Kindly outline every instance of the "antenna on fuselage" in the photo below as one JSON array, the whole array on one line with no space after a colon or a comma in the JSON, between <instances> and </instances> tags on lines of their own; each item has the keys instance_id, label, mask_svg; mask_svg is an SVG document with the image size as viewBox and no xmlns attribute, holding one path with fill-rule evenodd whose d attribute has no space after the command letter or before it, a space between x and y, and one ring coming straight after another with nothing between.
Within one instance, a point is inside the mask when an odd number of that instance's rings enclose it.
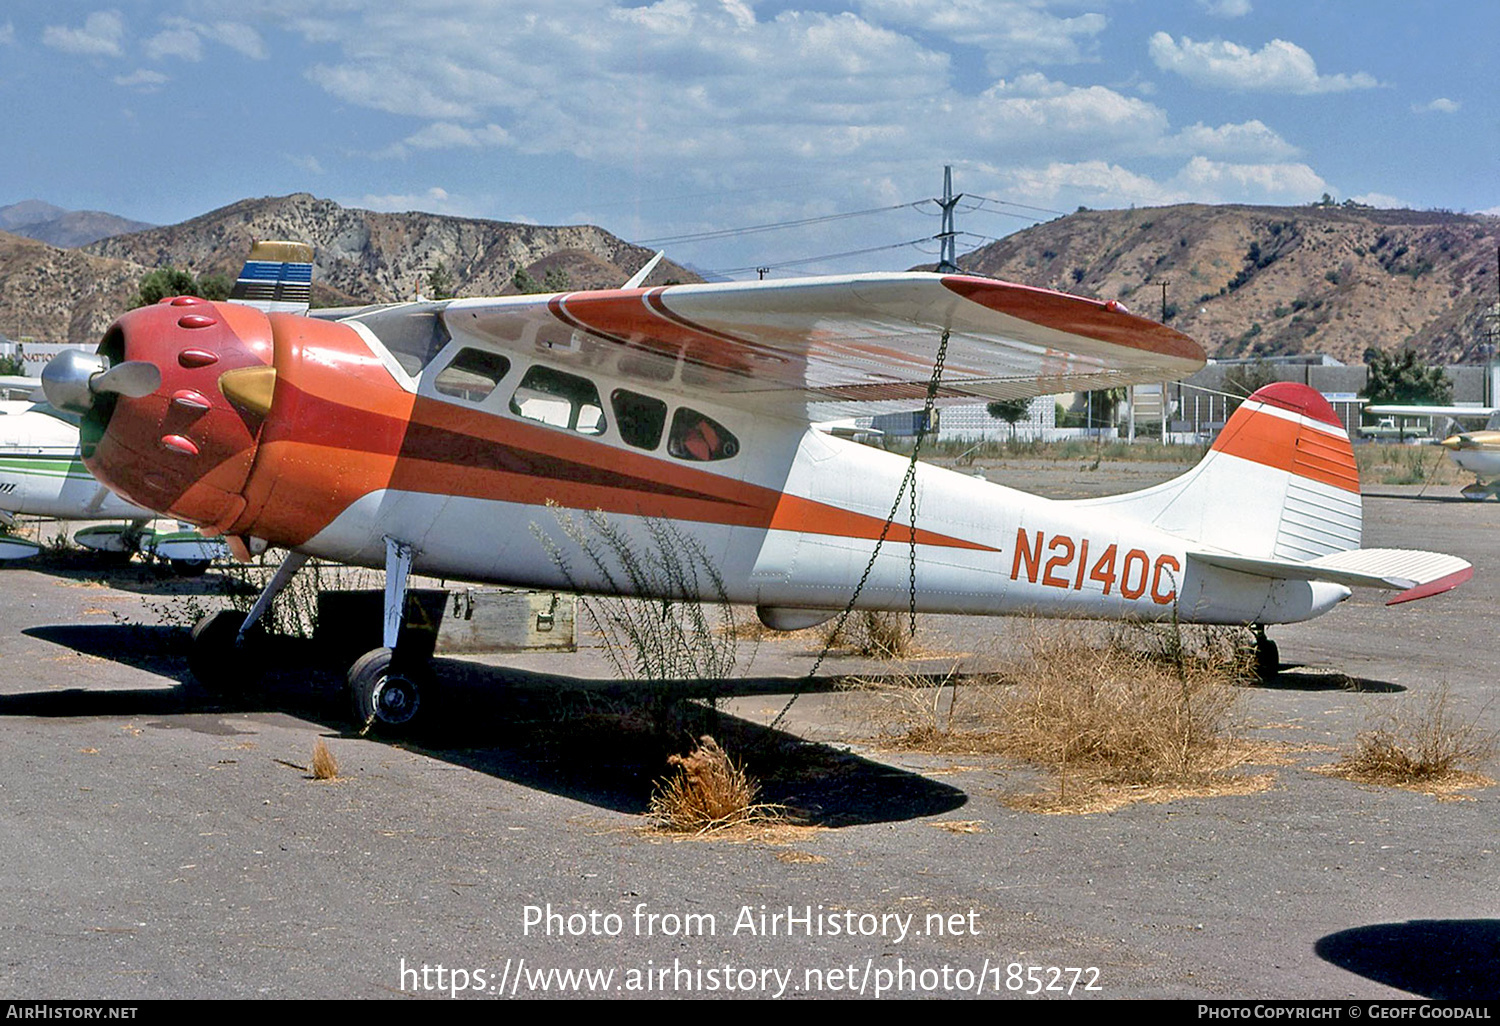
<instances>
[{"instance_id":1,"label":"antenna on fuselage","mask_svg":"<svg viewBox=\"0 0 1500 1026\"><path fill-rule=\"evenodd\" d=\"M631 277L621 288L627 289L640 287L644 281L654 269L664 256L664 251L657 251L653 257Z\"/></svg>"}]
</instances>

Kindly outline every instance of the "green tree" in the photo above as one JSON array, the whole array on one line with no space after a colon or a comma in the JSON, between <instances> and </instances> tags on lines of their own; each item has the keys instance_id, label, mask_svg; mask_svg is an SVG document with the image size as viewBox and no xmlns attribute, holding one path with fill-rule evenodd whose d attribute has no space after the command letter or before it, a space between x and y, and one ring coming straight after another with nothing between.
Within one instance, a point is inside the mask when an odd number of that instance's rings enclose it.
<instances>
[{"instance_id":1,"label":"green tree","mask_svg":"<svg viewBox=\"0 0 1500 1026\"><path fill-rule=\"evenodd\" d=\"M426 285L428 299L443 300L454 298L456 291L454 279L444 262L439 261L433 269L429 272Z\"/></svg>"},{"instance_id":2,"label":"green tree","mask_svg":"<svg viewBox=\"0 0 1500 1026\"><path fill-rule=\"evenodd\" d=\"M25 374L25 369L23 361L17 356L4 356L0 358L0 375L7 376L20 376Z\"/></svg>"},{"instance_id":3,"label":"green tree","mask_svg":"<svg viewBox=\"0 0 1500 1026\"><path fill-rule=\"evenodd\" d=\"M992 401L986 405L986 410L991 417L1006 422L1011 428L1011 439L1015 438L1015 428L1018 421L1027 416L1030 406L1030 399L1013 399Z\"/></svg>"},{"instance_id":4,"label":"green tree","mask_svg":"<svg viewBox=\"0 0 1500 1026\"><path fill-rule=\"evenodd\" d=\"M191 273L171 266L150 271L142 277L132 307L152 305L165 298L188 295L216 301L228 299L234 282L227 276L220 274L206 274L195 279Z\"/></svg>"},{"instance_id":5,"label":"green tree","mask_svg":"<svg viewBox=\"0 0 1500 1026\"><path fill-rule=\"evenodd\" d=\"M152 305L165 298L186 295L197 295L197 283L191 273L169 266L148 272L140 279L137 296L132 307Z\"/></svg>"},{"instance_id":6,"label":"green tree","mask_svg":"<svg viewBox=\"0 0 1500 1026\"><path fill-rule=\"evenodd\" d=\"M1126 400L1127 390L1122 387L1109 389L1097 390L1087 393L1084 406L1087 428L1107 427L1114 423L1117 409Z\"/></svg>"},{"instance_id":7,"label":"green tree","mask_svg":"<svg viewBox=\"0 0 1500 1026\"><path fill-rule=\"evenodd\" d=\"M1363 354L1368 371L1366 385L1359 395L1372 403L1415 405L1449 405L1452 401L1452 385L1442 369L1422 362L1410 347L1389 355L1377 347L1371 347Z\"/></svg>"},{"instance_id":8,"label":"green tree","mask_svg":"<svg viewBox=\"0 0 1500 1026\"><path fill-rule=\"evenodd\" d=\"M1252 363L1244 363L1233 365L1226 371L1222 383L1222 390L1234 398L1226 400L1229 410L1236 409L1242 400L1261 388L1278 380L1273 369L1265 360L1257 360Z\"/></svg>"},{"instance_id":9,"label":"green tree","mask_svg":"<svg viewBox=\"0 0 1500 1026\"><path fill-rule=\"evenodd\" d=\"M227 275L219 274L200 275L197 281L197 290L196 294L202 298L214 301L221 301L229 299L234 283Z\"/></svg>"},{"instance_id":10,"label":"green tree","mask_svg":"<svg viewBox=\"0 0 1500 1026\"><path fill-rule=\"evenodd\" d=\"M532 294L545 291L545 287L536 281L525 268L517 270L513 276L512 283L519 293Z\"/></svg>"}]
</instances>

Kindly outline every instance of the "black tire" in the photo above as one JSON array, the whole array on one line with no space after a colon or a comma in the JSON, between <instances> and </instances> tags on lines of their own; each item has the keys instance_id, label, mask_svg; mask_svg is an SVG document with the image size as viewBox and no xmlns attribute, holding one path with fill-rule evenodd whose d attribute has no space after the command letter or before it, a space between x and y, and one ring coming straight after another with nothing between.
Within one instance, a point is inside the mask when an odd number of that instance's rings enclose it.
<instances>
[{"instance_id":1,"label":"black tire","mask_svg":"<svg viewBox=\"0 0 1500 1026\"><path fill-rule=\"evenodd\" d=\"M176 559L168 561L171 571L176 575L181 577L190 578L201 576L208 570L211 564L211 560L199 559Z\"/></svg>"},{"instance_id":2,"label":"black tire","mask_svg":"<svg viewBox=\"0 0 1500 1026\"><path fill-rule=\"evenodd\" d=\"M1263 682L1271 682L1277 679L1280 669L1279 648L1273 640L1263 638L1257 642L1255 657L1257 677Z\"/></svg>"},{"instance_id":3,"label":"black tire","mask_svg":"<svg viewBox=\"0 0 1500 1026\"><path fill-rule=\"evenodd\" d=\"M431 716L433 684L430 670L424 662L411 665L397 665L391 649L379 648L367 652L354 663L348 674L348 684L356 726L375 730L386 736L407 736Z\"/></svg>"},{"instance_id":4,"label":"black tire","mask_svg":"<svg viewBox=\"0 0 1500 1026\"><path fill-rule=\"evenodd\" d=\"M192 629L188 657L189 668L196 681L210 694L221 695L248 692L259 683L262 669L258 655L251 650L255 631L242 641L237 638L246 614L233 610L221 610L203 617Z\"/></svg>"}]
</instances>

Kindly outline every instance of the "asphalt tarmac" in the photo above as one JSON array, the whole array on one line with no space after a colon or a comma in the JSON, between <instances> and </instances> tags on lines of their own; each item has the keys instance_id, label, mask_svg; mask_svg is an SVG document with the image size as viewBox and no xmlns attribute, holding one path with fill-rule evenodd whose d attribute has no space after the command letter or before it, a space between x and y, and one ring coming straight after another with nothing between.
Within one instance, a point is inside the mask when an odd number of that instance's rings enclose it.
<instances>
[{"instance_id":1,"label":"asphalt tarmac","mask_svg":"<svg viewBox=\"0 0 1500 1026\"><path fill-rule=\"evenodd\" d=\"M1084 816L1017 812L1000 800L1033 772L1001 761L883 752L852 695L810 689L776 730L767 727L815 654L801 641L761 642L713 730L770 766L765 795L801 808L813 826L777 828L749 837L675 841L643 830L643 812L666 753L630 726L649 715L647 701L610 682L601 653L441 662L449 714L437 732L406 745L359 737L350 729L338 669L297 643L267 655L274 669L262 694L226 704L189 687L180 620L216 581L177 582L137 567L107 570L75 557L0 569L0 996L7 998L423 997L504 999L564 994L786 998L813 996L1111 998L1500 998L1500 789L1441 796L1350 783L1314 772L1387 713L1411 711L1446 683L1456 714L1500 731L1494 684L1500 662L1500 504L1458 501L1455 490L1373 486L1366 498L1366 545L1434 548L1472 560L1476 578L1458 591L1393 609L1362 593L1318 621L1275 630L1285 670L1278 684L1248 689L1240 706L1247 733L1292 751L1267 791L1139 805ZM938 652L975 649L1015 621L932 618L921 641ZM1067 495L1097 487L1081 471L1033 469L1043 489ZM320 737L339 761L340 780L315 782L305 768Z\"/></svg>"}]
</instances>

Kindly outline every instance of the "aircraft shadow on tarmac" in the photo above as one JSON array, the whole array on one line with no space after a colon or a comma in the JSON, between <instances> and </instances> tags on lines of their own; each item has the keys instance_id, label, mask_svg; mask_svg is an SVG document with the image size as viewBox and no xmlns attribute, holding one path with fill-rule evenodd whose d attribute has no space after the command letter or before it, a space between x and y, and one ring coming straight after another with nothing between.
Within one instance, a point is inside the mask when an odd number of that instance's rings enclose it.
<instances>
[{"instance_id":1,"label":"aircraft shadow on tarmac","mask_svg":"<svg viewBox=\"0 0 1500 1026\"><path fill-rule=\"evenodd\" d=\"M1334 672L1292 663L1283 663L1276 677L1272 680L1257 682L1255 686L1259 689L1314 692L1331 691L1345 691L1361 693L1399 693L1409 690L1404 686L1387 681L1356 677L1340 672Z\"/></svg>"},{"instance_id":2,"label":"aircraft shadow on tarmac","mask_svg":"<svg viewBox=\"0 0 1500 1026\"><path fill-rule=\"evenodd\" d=\"M589 681L438 657L433 664L439 682L432 726L401 746L441 760L562 796L630 814L646 812L654 782L668 774L667 756L689 750L695 737L708 732L745 764L762 785L759 801L789 806L799 822L831 827L898 821L947 813L968 802L961 789L709 708L703 698L789 695L803 683L795 678L751 678L720 682L670 682L658 690L616 681ZM0 717L180 716L219 712L284 712L353 736L340 668L324 663L312 642L281 640L264 657L272 669L257 692L229 699L204 693L191 680L185 660L185 633L171 628L128 625L63 625L26 628L25 635L178 680L176 688L81 689L0 695ZM806 690L829 690L833 684L822 680Z\"/></svg>"},{"instance_id":3,"label":"aircraft shadow on tarmac","mask_svg":"<svg viewBox=\"0 0 1500 1026\"><path fill-rule=\"evenodd\" d=\"M1419 920L1356 927L1325 936L1314 945L1315 953L1326 961L1371 980L1429 998L1441 1000L1494 1000L1500 997L1500 919L1473 919L1469 920Z\"/></svg>"},{"instance_id":4,"label":"aircraft shadow on tarmac","mask_svg":"<svg viewBox=\"0 0 1500 1026\"><path fill-rule=\"evenodd\" d=\"M56 578L81 583L98 582L112 589L138 594L166 597L189 596L224 596L240 592L254 593L259 589L249 583L213 570L196 576L185 576L174 573L165 564L134 561L115 554L70 551L59 553L45 552L36 558L7 564L0 562L0 570L30 571Z\"/></svg>"}]
</instances>

